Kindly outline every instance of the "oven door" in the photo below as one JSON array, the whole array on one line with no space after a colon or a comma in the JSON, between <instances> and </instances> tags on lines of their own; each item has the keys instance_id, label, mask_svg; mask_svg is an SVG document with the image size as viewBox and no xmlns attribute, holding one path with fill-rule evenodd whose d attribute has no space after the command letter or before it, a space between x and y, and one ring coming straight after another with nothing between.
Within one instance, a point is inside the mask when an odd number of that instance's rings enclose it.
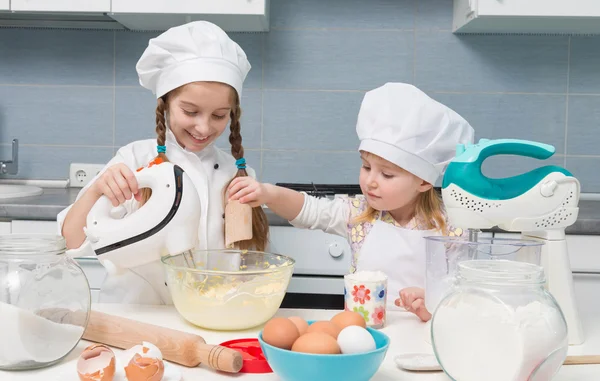
<instances>
[{"instance_id":1,"label":"oven door","mask_svg":"<svg viewBox=\"0 0 600 381\"><path fill-rule=\"evenodd\" d=\"M346 238L314 230L300 229L289 226L270 226L270 244L267 251L292 257L296 261L294 273L285 298L281 307L288 308L344 309L344 287L343 276L349 272L351 261L351 250Z\"/></svg>"}]
</instances>

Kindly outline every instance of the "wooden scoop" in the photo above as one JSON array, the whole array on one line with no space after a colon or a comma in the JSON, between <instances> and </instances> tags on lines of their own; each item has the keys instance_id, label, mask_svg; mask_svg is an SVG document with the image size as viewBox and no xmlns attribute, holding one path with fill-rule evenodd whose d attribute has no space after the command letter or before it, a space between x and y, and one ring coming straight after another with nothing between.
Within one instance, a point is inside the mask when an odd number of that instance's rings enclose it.
<instances>
[{"instance_id":1,"label":"wooden scoop","mask_svg":"<svg viewBox=\"0 0 600 381\"><path fill-rule=\"evenodd\" d=\"M163 359L189 367L195 367L202 363L216 370L232 373L237 373L241 370L243 363L242 355L238 351L221 346L207 344L201 336L176 330L145 323L92 310L82 339L123 349L128 349L143 342L148 342L153 344L161 350ZM85 314L53 309L38 311L38 315L45 317L53 321L85 326Z\"/></svg>"},{"instance_id":2,"label":"wooden scoop","mask_svg":"<svg viewBox=\"0 0 600 381\"><path fill-rule=\"evenodd\" d=\"M252 239L253 236L252 231L252 208L247 204L242 204L237 200L233 200L228 202L225 208L225 244L227 248L234 248L234 244L241 241Z\"/></svg>"}]
</instances>

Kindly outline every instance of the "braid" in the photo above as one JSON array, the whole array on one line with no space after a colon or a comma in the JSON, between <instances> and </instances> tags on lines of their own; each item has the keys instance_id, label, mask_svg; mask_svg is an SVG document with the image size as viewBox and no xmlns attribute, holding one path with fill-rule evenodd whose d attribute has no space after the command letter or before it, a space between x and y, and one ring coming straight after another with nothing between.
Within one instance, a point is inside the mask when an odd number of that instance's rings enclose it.
<instances>
[{"instance_id":1,"label":"braid","mask_svg":"<svg viewBox=\"0 0 600 381\"><path fill-rule=\"evenodd\" d=\"M157 141L157 145L164 146L166 143L166 124L165 113L167 109L166 95L157 99L157 105L155 113ZM152 192L150 188L143 188L141 191L141 205L145 204L150 197ZM160 158L164 161L169 161L165 153L158 153L157 158Z\"/></svg>"},{"instance_id":2,"label":"braid","mask_svg":"<svg viewBox=\"0 0 600 381\"><path fill-rule=\"evenodd\" d=\"M242 144L242 137L240 133L241 128L240 124L241 112L240 104L236 102L236 105L232 108L231 113L230 131L229 141L231 145L231 152L235 159L239 159L244 157L244 150Z\"/></svg>"},{"instance_id":3,"label":"braid","mask_svg":"<svg viewBox=\"0 0 600 381\"><path fill-rule=\"evenodd\" d=\"M259 251L264 251L268 243L269 227L268 220L264 211L261 206L252 208L252 240L238 242L239 249L245 250L253 248ZM230 132L229 141L231 145L231 153L236 160L244 157L244 149L242 145L242 137L240 132L241 128L240 124L241 110L237 92L235 92L235 97L234 106L231 111ZM238 169L235 178L248 175L246 169Z\"/></svg>"}]
</instances>

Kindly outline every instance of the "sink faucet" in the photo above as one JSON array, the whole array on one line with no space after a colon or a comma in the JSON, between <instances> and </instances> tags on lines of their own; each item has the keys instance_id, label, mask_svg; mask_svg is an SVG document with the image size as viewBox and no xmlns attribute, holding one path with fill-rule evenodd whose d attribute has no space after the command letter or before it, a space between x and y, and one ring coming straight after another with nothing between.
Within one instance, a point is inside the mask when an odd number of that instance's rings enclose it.
<instances>
[{"instance_id":1,"label":"sink faucet","mask_svg":"<svg viewBox=\"0 0 600 381\"><path fill-rule=\"evenodd\" d=\"M4 161L0 160L0 174L18 174L18 139L13 139L12 144L12 160Z\"/></svg>"}]
</instances>

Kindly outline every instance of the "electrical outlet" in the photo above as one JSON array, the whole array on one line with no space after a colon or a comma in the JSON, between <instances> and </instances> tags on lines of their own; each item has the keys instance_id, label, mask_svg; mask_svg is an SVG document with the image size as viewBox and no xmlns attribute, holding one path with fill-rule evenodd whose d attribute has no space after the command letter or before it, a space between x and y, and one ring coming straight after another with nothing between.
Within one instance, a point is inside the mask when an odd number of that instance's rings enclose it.
<instances>
[{"instance_id":1,"label":"electrical outlet","mask_svg":"<svg viewBox=\"0 0 600 381\"><path fill-rule=\"evenodd\" d=\"M70 187L83 187L89 183L100 171L104 168L105 164L97 164L75 163L71 163L70 167L70 171L69 178Z\"/></svg>"}]
</instances>

